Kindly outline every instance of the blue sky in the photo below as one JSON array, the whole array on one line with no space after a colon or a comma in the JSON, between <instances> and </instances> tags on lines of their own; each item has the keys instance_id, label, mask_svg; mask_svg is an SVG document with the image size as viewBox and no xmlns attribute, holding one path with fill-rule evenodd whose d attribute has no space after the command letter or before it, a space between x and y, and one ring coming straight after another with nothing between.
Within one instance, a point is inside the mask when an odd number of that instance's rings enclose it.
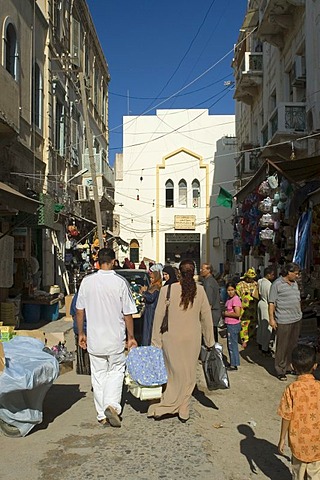
<instances>
[{"instance_id":1,"label":"blue sky","mask_svg":"<svg viewBox=\"0 0 320 480\"><path fill-rule=\"evenodd\" d=\"M232 50L237 40L247 5L247 0L160 0L87 0L99 38L109 66L111 77L109 92L110 163L113 164L114 156L122 148L122 119L124 115L140 115L147 111L149 115L154 114L157 104L161 108L208 108L211 114L234 114L233 90L224 85L224 81L233 80L231 64L233 55Z\"/></svg>"}]
</instances>

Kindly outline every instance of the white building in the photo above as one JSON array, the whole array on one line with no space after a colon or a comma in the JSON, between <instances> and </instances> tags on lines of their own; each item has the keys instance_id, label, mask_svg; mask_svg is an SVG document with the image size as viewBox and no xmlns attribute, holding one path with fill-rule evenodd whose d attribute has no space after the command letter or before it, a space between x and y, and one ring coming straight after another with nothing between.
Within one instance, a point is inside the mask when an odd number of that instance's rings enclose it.
<instances>
[{"instance_id":1,"label":"white building","mask_svg":"<svg viewBox=\"0 0 320 480\"><path fill-rule=\"evenodd\" d=\"M232 210L216 206L217 190L220 185L232 193L235 170L234 151L234 115L209 115L208 109L194 110L158 110L154 116L124 117L123 136L123 155L117 155L115 163L115 179L116 203L115 212L119 220L119 235L130 244L130 252L119 252L119 258L130 257L137 266L142 259L160 262L178 263L184 258L193 258L198 266L203 261L210 261L216 270L223 261L226 242L232 238L231 217ZM219 183L214 185L215 177ZM212 244L215 236L215 248Z\"/></svg>"}]
</instances>

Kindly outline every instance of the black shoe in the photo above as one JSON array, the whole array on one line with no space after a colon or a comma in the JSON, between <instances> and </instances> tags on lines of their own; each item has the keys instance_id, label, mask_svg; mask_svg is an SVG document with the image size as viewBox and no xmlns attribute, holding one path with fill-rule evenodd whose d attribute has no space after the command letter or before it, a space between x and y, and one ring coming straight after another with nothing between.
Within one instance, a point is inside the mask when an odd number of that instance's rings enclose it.
<instances>
[{"instance_id":1,"label":"black shoe","mask_svg":"<svg viewBox=\"0 0 320 480\"><path fill-rule=\"evenodd\" d=\"M266 351L262 350L262 355L265 357L272 357L272 353L269 349L269 351Z\"/></svg>"},{"instance_id":2,"label":"black shoe","mask_svg":"<svg viewBox=\"0 0 320 480\"><path fill-rule=\"evenodd\" d=\"M286 381L287 380L287 376L284 374L280 374L279 376L278 374L278 379L281 381Z\"/></svg>"},{"instance_id":3,"label":"black shoe","mask_svg":"<svg viewBox=\"0 0 320 480\"><path fill-rule=\"evenodd\" d=\"M293 370L289 370L285 372L287 373L285 374L292 375L296 376L298 374Z\"/></svg>"},{"instance_id":4,"label":"black shoe","mask_svg":"<svg viewBox=\"0 0 320 480\"><path fill-rule=\"evenodd\" d=\"M180 416L178 417L180 422L182 423L186 423L189 419L188 417L188 419L182 418Z\"/></svg>"},{"instance_id":5,"label":"black shoe","mask_svg":"<svg viewBox=\"0 0 320 480\"><path fill-rule=\"evenodd\" d=\"M229 371L237 371L238 369L238 367L236 366L228 366L227 369Z\"/></svg>"}]
</instances>

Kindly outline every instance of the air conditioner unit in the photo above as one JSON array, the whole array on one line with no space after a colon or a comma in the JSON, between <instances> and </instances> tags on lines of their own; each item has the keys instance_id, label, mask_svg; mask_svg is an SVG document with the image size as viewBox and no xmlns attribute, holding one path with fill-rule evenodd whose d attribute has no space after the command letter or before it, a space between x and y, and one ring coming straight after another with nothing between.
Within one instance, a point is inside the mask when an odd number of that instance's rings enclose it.
<instances>
[{"instance_id":1,"label":"air conditioner unit","mask_svg":"<svg viewBox=\"0 0 320 480\"><path fill-rule=\"evenodd\" d=\"M78 197L78 201L87 201L89 200L89 196L88 187L85 185L78 185L77 188Z\"/></svg>"},{"instance_id":2,"label":"air conditioner unit","mask_svg":"<svg viewBox=\"0 0 320 480\"><path fill-rule=\"evenodd\" d=\"M292 85L294 86L298 86L303 85L306 81L306 71L305 58L306 57L297 55L294 59L292 70Z\"/></svg>"}]
</instances>

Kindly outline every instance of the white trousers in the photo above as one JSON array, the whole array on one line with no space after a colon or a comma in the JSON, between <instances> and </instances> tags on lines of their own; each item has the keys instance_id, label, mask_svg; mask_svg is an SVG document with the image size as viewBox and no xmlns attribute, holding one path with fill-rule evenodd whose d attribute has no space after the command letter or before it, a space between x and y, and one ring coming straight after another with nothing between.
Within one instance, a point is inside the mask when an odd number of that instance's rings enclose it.
<instances>
[{"instance_id":1,"label":"white trousers","mask_svg":"<svg viewBox=\"0 0 320 480\"><path fill-rule=\"evenodd\" d=\"M113 407L119 415L121 412L121 399L125 367L125 355L124 351L122 353L106 356L97 356L90 354L91 377L95 407L97 412L97 419L101 420L105 418L105 409L109 406Z\"/></svg>"},{"instance_id":2,"label":"white trousers","mask_svg":"<svg viewBox=\"0 0 320 480\"><path fill-rule=\"evenodd\" d=\"M292 480L320 480L320 461L311 462L309 463L305 463L299 460L292 456Z\"/></svg>"}]
</instances>

